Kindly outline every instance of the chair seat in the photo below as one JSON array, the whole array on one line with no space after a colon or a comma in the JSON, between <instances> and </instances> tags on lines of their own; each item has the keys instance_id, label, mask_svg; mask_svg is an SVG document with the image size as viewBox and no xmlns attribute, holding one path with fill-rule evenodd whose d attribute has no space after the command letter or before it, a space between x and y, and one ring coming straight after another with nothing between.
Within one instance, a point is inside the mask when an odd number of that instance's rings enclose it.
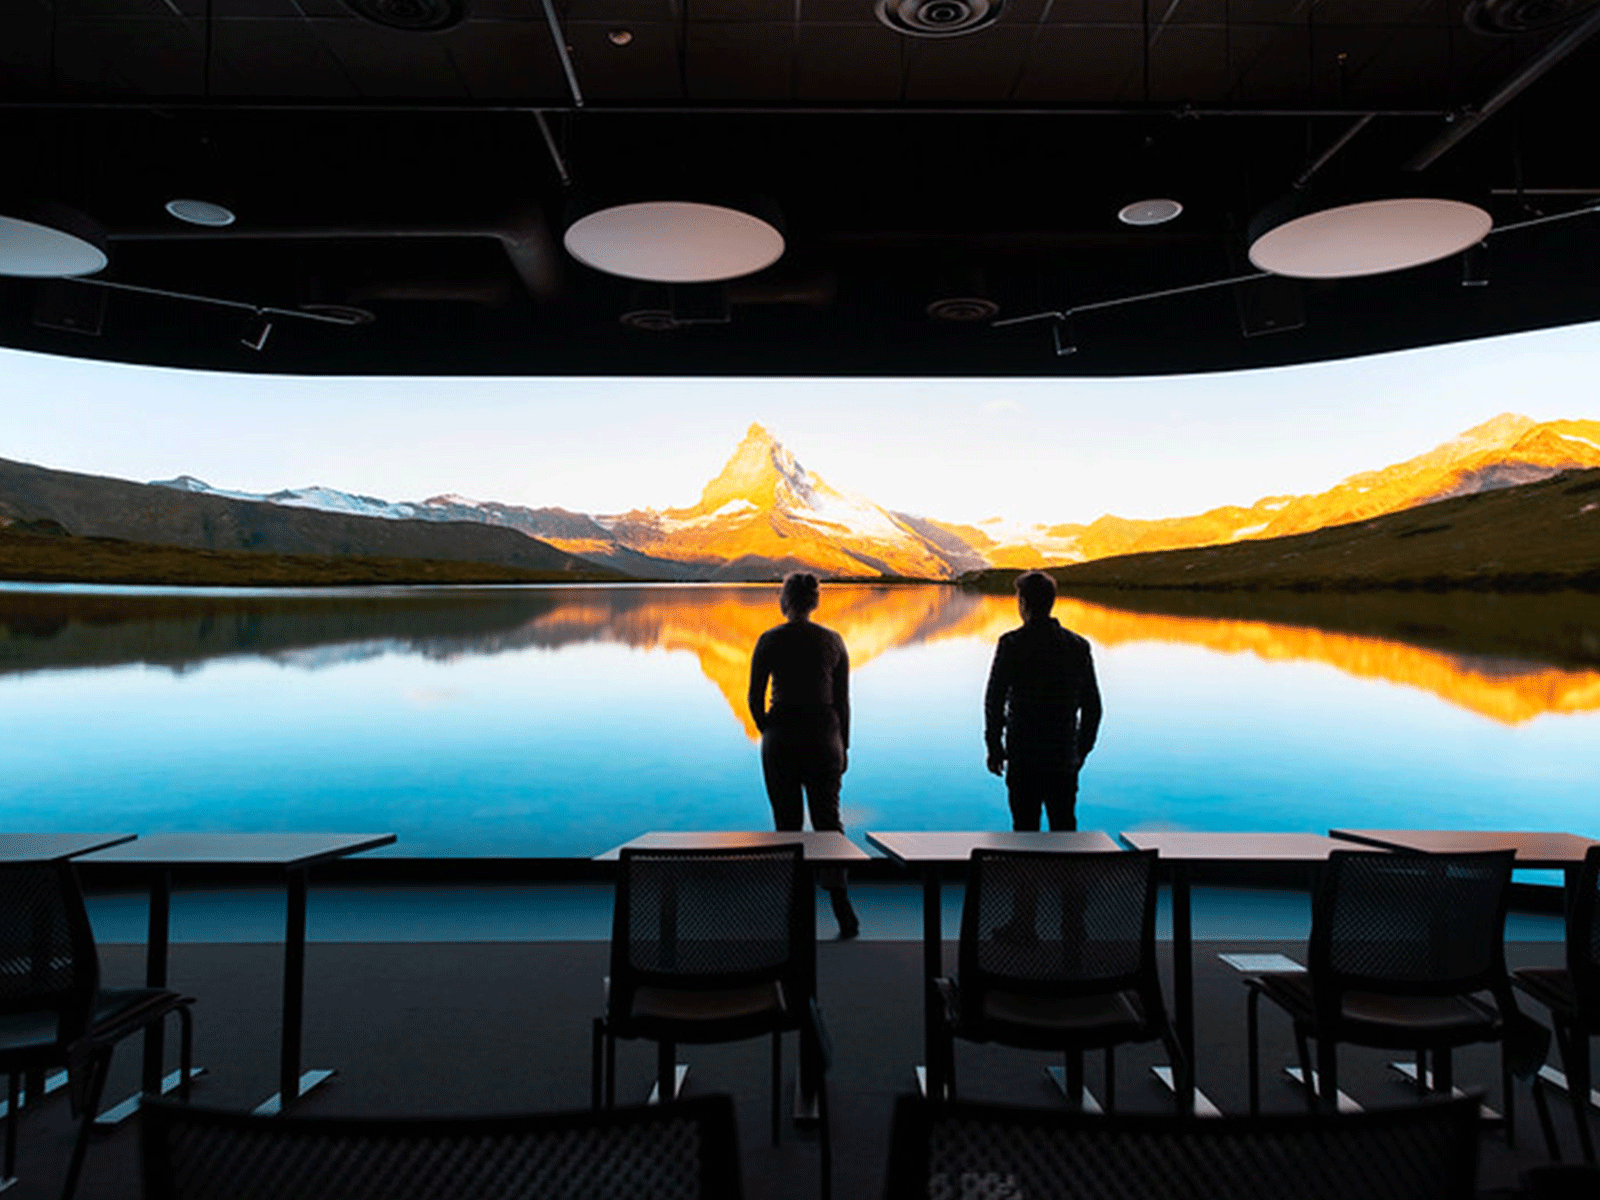
<instances>
[{"instance_id":1,"label":"chair seat","mask_svg":"<svg viewBox=\"0 0 1600 1200\"><path fill-rule=\"evenodd\" d=\"M128 989L103 989L96 995L90 1027L86 1034L92 1039L105 1036L123 1024L138 1024L184 1000L175 993L164 989L132 988ZM0 1016L0 1054L42 1054L57 1047L59 1036L58 1016L54 1010L30 1010Z\"/></svg>"},{"instance_id":2,"label":"chair seat","mask_svg":"<svg viewBox=\"0 0 1600 1200\"><path fill-rule=\"evenodd\" d=\"M1046 996L991 990L983 995L978 1006L978 1019L985 1024L1021 1027L1036 1031L1075 1034L1097 1031L1134 1033L1143 1028L1144 1022L1135 997L1127 992L1072 997Z\"/></svg>"},{"instance_id":3,"label":"chair seat","mask_svg":"<svg viewBox=\"0 0 1600 1200\"><path fill-rule=\"evenodd\" d=\"M1420 1041L1456 1044L1498 1038L1501 1022L1496 1009L1466 995L1418 996L1350 990L1342 994L1340 1016L1342 1034L1347 1040L1366 1041L1370 1044L1410 1046ZM1316 1017L1311 975L1307 972L1282 972L1255 976L1253 981L1269 997L1286 1009L1297 1021L1314 1028Z\"/></svg>"},{"instance_id":4,"label":"chair seat","mask_svg":"<svg viewBox=\"0 0 1600 1200\"><path fill-rule=\"evenodd\" d=\"M781 986L771 982L740 988L697 990L642 986L635 991L629 1017L634 1020L680 1022L727 1022L765 1016L780 1016L786 1012Z\"/></svg>"}]
</instances>

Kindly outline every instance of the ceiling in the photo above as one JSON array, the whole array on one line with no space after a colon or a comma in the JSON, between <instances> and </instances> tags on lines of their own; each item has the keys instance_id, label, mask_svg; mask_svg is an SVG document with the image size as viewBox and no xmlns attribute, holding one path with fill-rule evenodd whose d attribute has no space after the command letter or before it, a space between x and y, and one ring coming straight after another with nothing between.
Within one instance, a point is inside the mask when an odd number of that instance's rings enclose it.
<instances>
[{"instance_id":1,"label":"ceiling","mask_svg":"<svg viewBox=\"0 0 1600 1200\"><path fill-rule=\"evenodd\" d=\"M999 0L986 26L956 37L911 37L880 20L873 0L370 0L10 0L0 7L0 132L7 194L72 203L108 228L111 263L94 284L0 279L0 345L131 362L284 373L937 375L976 376L1192 372L1308 361L1600 318L1600 187L1598 3L1570 0ZM1486 254L1359 280L1308 282L1250 277L1244 234L1253 213L1301 180L1308 195L1470 195L1496 217ZM648 198L777 204L788 250L774 267L728 284L667 289L599 274L565 255L560 232L595 204ZM186 226L162 210L174 196L220 201L239 215L225 230ZM1157 195L1182 201L1183 215L1160 227L1130 228L1115 217L1122 204ZM902 21L961 19L990 0L901 0ZM260 351L240 340L255 308L279 309Z\"/></svg>"}]
</instances>

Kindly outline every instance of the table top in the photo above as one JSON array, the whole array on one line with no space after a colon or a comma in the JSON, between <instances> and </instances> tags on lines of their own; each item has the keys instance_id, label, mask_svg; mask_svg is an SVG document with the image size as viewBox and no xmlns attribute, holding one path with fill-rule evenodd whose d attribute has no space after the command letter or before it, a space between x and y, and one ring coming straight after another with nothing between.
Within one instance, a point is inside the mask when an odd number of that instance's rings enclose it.
<instances>
[{"instance_id":1,"label":"table top","mask_svg":"<svg viewBox=\"0 0 1600 1200\"><path fill-rule=\"evenodd\" d=\"M1393 849L1412 850L1434 853L1465 853L1509 849L1516 850L1516 865L1533 868L1563 868L1580 864L1594 840L1560 832L1456 830L1356 830L1334 829L1331 836L1342 840Z\"/></svg>"},{"instance_id":2,"label":"table top","mask_svg":"<svg viewBox=\"0 0 1600 1200\"><path fill-rule=\"evenodd\" d=\"M0 833L0 861L26 861L55 860L74 857L135 840L137 835L129 833Z\"/></svg>"},{"instance_id":3,"label":"table top","mask_svg":"<svg viewBox=\"0 0 1600 1200\"><path fill-rule=\"evenodd\" d=\"M86 856L84 862L178 866L274 865L288 868L305 866L358 853L395 842L398 836L391 833L168 833L151 835Z\"/></svg>"},{"instance_id":4,"label":"table top","mask_svg":"<svg viewBox=\"0 0 1600 1200\"><path fill-rule=\"evenodd\" d=\"M756 847L802 843L806 861L827 863L865 861L871 857L841 833L830 831L777 832L767 831L656 831L648 832L596 856L596 861L618 860L621 849L686 850Z\"/></svg>"},{"instance_id":5,"label":"table top","mask_svg":"<svg viewBox=\"0 0 1600 1200\"><path fill-rule=\"evenodd\" d=\"M962 831L894 831L890 832L867 832L867 841L902 864L929 863L965 863L975 849L1070 852L1119 850L1118 846L1107 834L1097 831L1060 832Z\"/></svg>"},{"instance_id":6,"label":"table top","mask_svg":"<svg viewBox=\"0 0 1600 1200\"><path fill-rule=\"evenodd\" d=\"M1274 832L1263 833L1168 830L1134 830L1120 833L1121 840L1136 849L1156 849L1163 860L1189 862L1325 862L1331 851L1354 849L1349 842L1314 833Z\"/></svg>"}]
</instances>

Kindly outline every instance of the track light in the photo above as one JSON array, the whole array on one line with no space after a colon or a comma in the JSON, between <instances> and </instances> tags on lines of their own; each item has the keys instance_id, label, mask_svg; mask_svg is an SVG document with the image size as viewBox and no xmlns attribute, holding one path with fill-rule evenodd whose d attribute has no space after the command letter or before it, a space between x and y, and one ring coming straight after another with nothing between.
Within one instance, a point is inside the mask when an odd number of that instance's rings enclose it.
<instances>
[{"instance_id":1,"label":"track light","mask_svg":"<svg viewBox=\"0 0 1600 1200\"><path fill-rule=\"evenodd\" d=\"M1057 357L1066 357L1079 352L1071 316L1055 320L1052 324L1052 329L1055 353Z\"/></svg>"},{"instance_id":2,"label":"track light","mask_svg":"<svg viewBox=\"0 0 1600 1200\"><path fill-rule=\"evenodd\" d=\"M240 338L241 344L254 351L261 352L270 337L273 327L272 322L265 314L257 312L248 321Z\"/></svg>"},{"instance_id":3,"label":"track light","mask_svg":"<svg viewBox=\"0 0 1600 1200\"><path fill-rule=\"evenodd\" d=\"M1481 241L1465 249L1462 254L1462 268L1461 287L1486 287L1489 283L1489 247L1487 241Z\"/></svg>"}]
</instances>

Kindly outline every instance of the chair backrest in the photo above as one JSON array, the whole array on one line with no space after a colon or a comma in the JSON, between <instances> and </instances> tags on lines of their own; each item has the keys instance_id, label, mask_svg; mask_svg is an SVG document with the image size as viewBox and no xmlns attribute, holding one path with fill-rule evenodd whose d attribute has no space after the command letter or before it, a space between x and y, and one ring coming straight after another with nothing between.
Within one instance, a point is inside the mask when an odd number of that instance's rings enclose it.
<instances>
[{"instance_id":1,"label":"chair backrest","mask_svg":"<svg viewBox=\"0 0 1600 1200\"><path fill-rule=\"evenodd\" d=\"M958 965L963 991L1002 988L1013 991L1077 994L1157 987L1155 949L1156 851L1096 852L1024 852L978 849L971 856L962 917Z\"/></svg>"},{"instance_id":2,"label":"chair backrest","mask_svg":"<svg viewBox=\"0 0 1600 1200\"><path fill-rule=\"evenodd\" d=\"M1592 1029L1600 1026L1600 843L1589 848L1577 874L1567 913L1567 965L1575 986L1579 1009L1587 1016L1586 1024Z\"/></svg>"},{"instance_id":3,"label":"chair backrest","mask_svg":"<svg viewBox=\"0 0 1600 1200\"><path fill-rule=\"evenodd\" d=\"M1308 965L1321 997L1331 998L1348 989L1406 994L1456 994L1482 990L1507 991L1503 938L1514 852L1507 850L1483 853L1441 854L1333 851L1314 900Z\"/></svg>"},{"instance_id":4,"label":"chair backrest","mask_svg":"<svg viewBox=\"0 0 1600 1200\"><path fill-rule=\"evenodd\" d=\"M706 850L622 850L615 899L611 957L611 986L614 997L642 984L688 988L722 988L782 980L803 968L804 956L814 935L814 908L805 873L802 844Z\"/></svg>"},{"instance_id":5,"label":"chair backrest","mask_svg":"<svg viewBox=\"0 0 1600 1200\"><path fill-rule=\"evenodd\" d=\"M887 1200L927 1200L931 1197L1048 1200L1128 1200L1139 1196L1178 1200L1464 1200L1474 1197L1477 1158L1478 1098L1413 1104L1352 1115L1304 1114L1196 1119L1150 1114L1091 1115L1053 1110L955 1102L939 1103L908 1095L900 1100L893 1120Z\"/></svg>"},{"instance_id":6,"label":"chair backrest","mask_svg":"<svg viewBox=\"0 0 1600 1200\"><path fill-rule=\"evenodd\" d=\"M77 1037L87 1025L99 980L98 961L91 926L75 871L68 861L0 862L0 1014L53 1009L58 1015L58 1041L63 1045Z\"/></svg>"},{"instance_id":7,"label":"chair backrest","mask_svg":"<svg viewBox=\"0 0 1600 1200\"><path fill-rule=\"evenodd\" d=\"M734 1109L729 1097L713 1095L656 1106L506 1117L383 1119L253 1115L147 1100L142 1107L145 1200L500 1200L737 1200L741 1193Z\"/></svg>"}]
</instances>

